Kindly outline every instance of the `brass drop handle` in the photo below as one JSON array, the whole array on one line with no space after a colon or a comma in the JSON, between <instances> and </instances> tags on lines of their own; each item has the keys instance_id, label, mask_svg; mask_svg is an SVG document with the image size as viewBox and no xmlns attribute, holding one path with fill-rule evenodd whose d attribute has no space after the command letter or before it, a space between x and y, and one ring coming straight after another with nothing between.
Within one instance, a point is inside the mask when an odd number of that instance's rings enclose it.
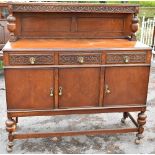
<instances>
[{"instance_id":1,"label":"brass drop handle","mask_svg":"<svg viewBox=\"0 0 155 155\"><path fill-rule=\"evenodd\" d=\"M82 64L84 63L84 57L80 56L79 58L78 56L78 62Z\"/></svg>"},{"instance_id":2,"label":"brass drop handle","mask_svg":"<svg viewBox=\"0 0 155 155\"><path fill-rule=\"evenodd\" d=\"M37 60L33 57L30 57L29 62L30 60L30 64L35 64L35 60Z\"/></svg>"},{"instance_id":3,"label":"brass drop handle","mask_svg":"<svg viewBox=\"0 0 155 155\"><path fill-rule=\"evenodd\" d=\"M105 88L105 92L106 94L110 94L111 92L108 85L106 83Z\"/></svg>"},{"instance_id":4,"label":"brass drop handle","mask_svg":"<svg viewBox=\"0 0 155 155\"><path fill-rule=\"evenodd\" d=\"M61 87L59 87L59 96L62 96L63 88Z\"/></svg>"},{"instance_id":5,"label":"brass drop handle","mask_svg":"<svg viewBox=\"0 0 155 155\"><path fill-rule=\"evenodd\" d=\"M128 56L124 56L124 61L125 63L129 63L129 57Z\"/></svg>"},{"instance_id":6,"label":"brass drop handle","mask_svg":"<svg viewBox=\"0 0 155 155\"><path fill-rule=\"evenodd\" d=\"M52 87L50 90L50 96L53 97L54 96L54 92Z\"/></svg>"}]
</instances>

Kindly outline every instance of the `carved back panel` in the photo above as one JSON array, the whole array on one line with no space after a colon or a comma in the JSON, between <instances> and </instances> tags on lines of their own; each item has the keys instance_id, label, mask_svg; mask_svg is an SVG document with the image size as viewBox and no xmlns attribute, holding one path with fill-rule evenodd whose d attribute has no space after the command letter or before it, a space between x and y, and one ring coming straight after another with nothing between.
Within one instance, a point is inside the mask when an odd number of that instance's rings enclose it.
<instances>
[{"instance_id":1,"label":"carved back panel","mask_svg":"<svg viewBox=\"0 0 155 155\"><path fill-rule=\"evenodd\" d=\"M17 3L9 5L10 11L10 15L8 19L9 25L9 29L11 33L12 40L14 41L18 38L49 38L127 38L129 35L131 38L135 37L135 33L138 28L138 24L137 26L138 21L136 17L138 12L138 6L134 5L116 5L94 4L84 4L52 3Z\"/></svg>"},{"instance_id":2,"label":"carved back panel","mask_svg":"<svg viewBox=\"0 0 155 155\"><path fill-rule=\"evenodd\" d=\"M118 38L128 34L131 33L130 26L131 28L131 22L132 16L129 14L115 14L111 15L105 14L99 14L77 13L46 13L42 14L24 13L20 14L16 13L17 25L18 28L21 28L16 31L17 35L25 37L33 37L66 38L103 38L114 37ZM130 21L127 20L130 19Z\"/></svg>"}]
</instances>

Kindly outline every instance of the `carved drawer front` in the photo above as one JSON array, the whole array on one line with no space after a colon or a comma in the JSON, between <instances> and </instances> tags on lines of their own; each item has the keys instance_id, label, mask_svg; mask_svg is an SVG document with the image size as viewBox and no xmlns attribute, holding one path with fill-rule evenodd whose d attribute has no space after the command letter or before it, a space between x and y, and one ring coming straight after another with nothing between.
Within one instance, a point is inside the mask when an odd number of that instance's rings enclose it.
<instances>
[{"instance_id":1,"label":"carved drawer front","mask_svg":"<svg viewBox=\"0 0 155 155\"><path fill-rule=\"evenodd\" d=\"M66 53L62 54L59 54L59 64L70 65L89 64L101 64L101 54L99 53L79 53L77 54Z\"/></svg>"},{"instance_id":2,"label":"carved drawer front","mask_svg":"<svg viewBox=\"0 0 155 155\"><path fill-rule=\"evenodd\" d=\"M54 55L52 54L10 54L9 57L9 64L12 65L47 65L54 64Z\"/></svg>"},{"instance_id":3,"label":"carved drawer front","mask_svg":"<svg viewBox=\"0 0 155 155\"><path fill-rule=\"evenodd\" d=\"M107 53L106 58L106 63L108 64L112 64L119 63L117 64L121 63L122 65L122 63L126 64L131 63L146 63L146 52L124 52L126 53L122 52L117 53L119 52L114 52L112 53Z\"/></svg>"}]
</instances>

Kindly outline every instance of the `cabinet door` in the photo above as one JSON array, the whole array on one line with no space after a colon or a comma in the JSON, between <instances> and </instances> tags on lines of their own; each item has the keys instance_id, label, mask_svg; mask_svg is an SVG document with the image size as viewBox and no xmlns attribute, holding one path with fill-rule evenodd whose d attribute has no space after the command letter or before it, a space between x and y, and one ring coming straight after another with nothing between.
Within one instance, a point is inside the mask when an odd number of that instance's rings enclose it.
<instances>
[{"instance_id":1,"label":"cabinet door","mask_svg":"<svg viewBox=\"0 0 155 155\"><path fill-rule=\"evenodd\" d=\"M111 68L106 68L105 77L105 91L104 102L104 106L116 105L141 105L146 103L147 93L149 77L149 67L115 67Z\"/></svg>"},{"instance_id":2,"label":"cabinet door","mask_svg":"<svg viewBox=\"0 0 155 155\"><path fill-rule=\"evenodd\" d=\"M54 83L53 76L53 72L52 70L44 69L7 69L6 71L5 69L6 89L7 101L8 109L49 109L53 108L54 102L52 94L50 97L51 89L53 89Z\"/></svg>"},{"instance_id":3,"label":"cabinet door","mask_svg":"<svg viewBox=\"0 0 155 155\"><path fill-rule=\"evenodd\" d=\"M95 107L99 105L99 98L100 78L100 68L72 68L68 69L60 69L59 72L59 88L62 89L58 91L62 91L62 94L59 94L59 108L79 107Z\"/></svg>"}]
</instances>

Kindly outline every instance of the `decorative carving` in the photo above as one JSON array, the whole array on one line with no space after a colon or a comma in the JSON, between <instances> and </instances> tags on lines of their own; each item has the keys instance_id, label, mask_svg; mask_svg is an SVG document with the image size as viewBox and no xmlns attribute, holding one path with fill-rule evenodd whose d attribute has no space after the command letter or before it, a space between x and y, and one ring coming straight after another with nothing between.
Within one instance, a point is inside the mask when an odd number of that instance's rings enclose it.
<instances>
[{"instance_id":1,"label":"decorative carving","mask_svg":"<svg viewBox=\"0 0 155 155\"><path fill-rule=\"evenodd\" d=\"M13 11L12 13L13 10L12 5L10 5L8 6L9 10L8 8L9 12L9 16L7 18L8 24L7 22L7 27L10 33L10 37L9 41L11 41L12 42L17 40L17 37L15 36L16 24L16 19L13 15Z\"/></svg>"},{"instance_id":2,"label":"decorative carving","mask_svg":"<svg viewBox=\"0 0 155 155\"><path fill-rule=\"evenodd\" d=\"M143 137L143 135L142 135L144 131L144 126L146 123L146 119L147 117L145 113L144 112L140 112L138 115L137 124L138 122L139 127L138 128L138 132L136 136L137 137L135 141L137 145L138 144L140 143L140 139L144 138Z\"/></svg>"},{"instance_id":3,"label":"decorative carving","mask_svg":"<svg viewBox=\"0 0 155 155\"><path fill-rule=\"evenodd\" d=\"M134 6L118 6L112 5L114 6L106 5L92 5L68 4L62 4L58 3L52 4L51 3L47 5L45 4L30 4L26 3L28 4L13 4L13 11L16 12L94 12L111 13L134 13L138 12L138 7Z\"/></svg>"},{"instance_id":4,"label":"decorative carving","mask_svg":"<svg viewBox=\"0 0 155 155\"><path fill-rule=\"evenodd\" d=\"M137 15L138 14L134 14L133 19L132 17L132 21L131 30L132 30L131 39L132 41L136 41L136 34L135 34L137 31L139 26L138 22L139 22Z\"/></svg>"},{"instance_id":5,"label":"decorative carving","mask_svg":"<svg viewBox=\"0 0 155 155\"><path fill-rule=\"evenodd\" d=\"M45 64L43 65L47 64L45 65L50 64L54 64L54 59L53 55L10 55L9 59L9 63L12 65L22 65L20 64L26 65L31 64L30 59L33 57L35 59L35 63L33 64Z\"/></svg>"},{"instance_id":6,"label":"decorative carving","mask_svg":"<svg viewBox=\"0 0 155 155\"><path fill-rule=\"evenodd\" d=\"M101 54L97 54L83 55L70 55L66 54L68 55L60 55L59 60L59 64L80 64L78 63L82 64L81 63L79 60L79 58L81 58L82 56L83 60L83 64L100 64L101 62Z\"/></svg>"},{"instance_id":7,"label":"decorative carving","mask_svg":"<svg viewBox=\"0 0 155 155\"><path fill-rule=\"evenodd\" d=\"M146 61L146 53L144 52L140 52L142 53L122 53L124 54L120 53L109 53L107 54L106 63L125 63L124 58L127 57L128 57L128 63L145 63Z\"/></svg>"}]
</instances>

